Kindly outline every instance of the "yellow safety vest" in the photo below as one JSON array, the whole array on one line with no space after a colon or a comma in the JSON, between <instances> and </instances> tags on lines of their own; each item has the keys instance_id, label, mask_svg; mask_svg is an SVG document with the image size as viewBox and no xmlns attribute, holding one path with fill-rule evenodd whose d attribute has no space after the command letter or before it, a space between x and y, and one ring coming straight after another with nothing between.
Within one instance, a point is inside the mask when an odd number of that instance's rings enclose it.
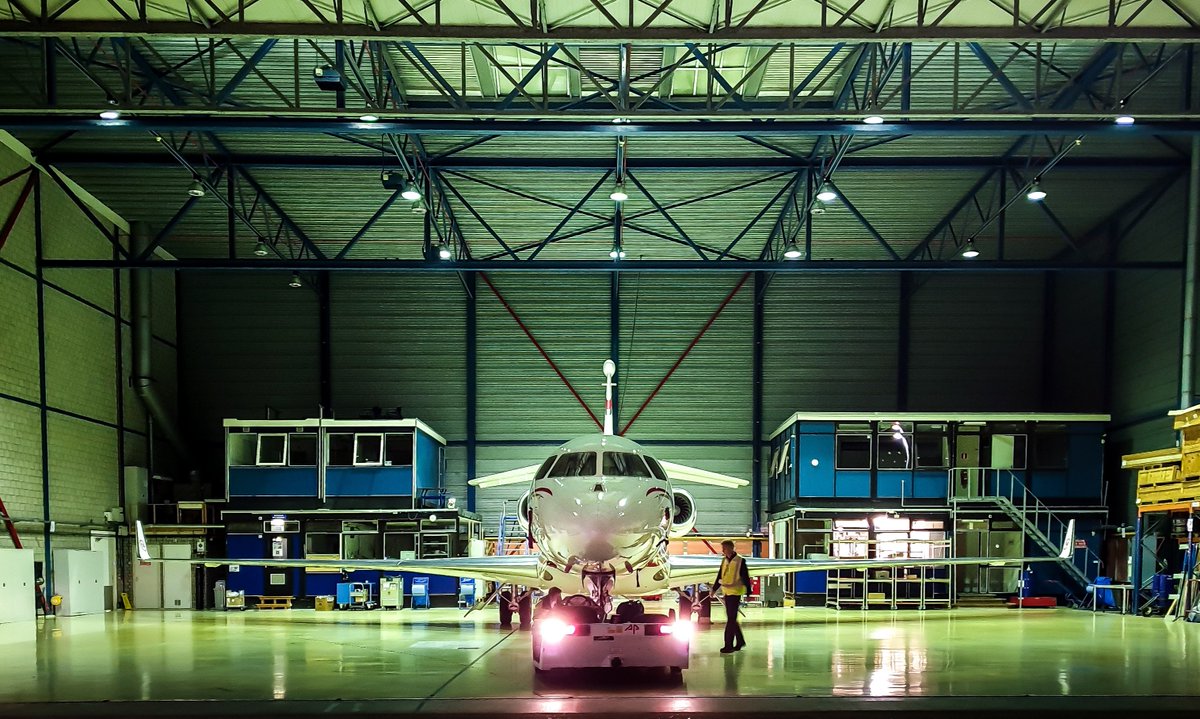
<instances>
[{"instance_id":1,"label":"yellow safety vest","mask_svg":"<svg viewBox=\"0 0 1200 719\"><path fill-rule=\"evenodd\" d=\"M732 561L728 559L723 559L720 572L720 586L723 593L729 595L745 595L748 588L742 583L741 574L741 563L743 560L741 556L736 556Z\"/></svg>"}]
</instances>

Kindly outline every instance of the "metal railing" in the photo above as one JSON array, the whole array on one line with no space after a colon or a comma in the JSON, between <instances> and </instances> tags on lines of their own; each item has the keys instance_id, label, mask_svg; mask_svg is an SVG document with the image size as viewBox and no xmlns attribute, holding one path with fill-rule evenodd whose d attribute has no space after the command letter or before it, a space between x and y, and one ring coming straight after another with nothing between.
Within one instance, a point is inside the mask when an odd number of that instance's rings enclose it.
<instances>
[{"instance_id":1,"label":"metal railing","mask_svg":"<svg viewBox=\"0 0 1200 719\"><path fill-rule=\"evenodd\" d=\"M1033 538L1038 545L1051 556L1058 554L1067 535L1068 524L1030 490L1011 470L983 467L958 467L950 470L948 492L951 502L988 502L996 505L1018 524L1023 533ZM1060 563L1083 588L1094 582L1100 571L1100 557L1089 548L1077 544L1068 560L1064 560ZM960 478L963 471L968 473L968 483L965 489L955 486L956 478Z\"/></svg>"}]
</instances>

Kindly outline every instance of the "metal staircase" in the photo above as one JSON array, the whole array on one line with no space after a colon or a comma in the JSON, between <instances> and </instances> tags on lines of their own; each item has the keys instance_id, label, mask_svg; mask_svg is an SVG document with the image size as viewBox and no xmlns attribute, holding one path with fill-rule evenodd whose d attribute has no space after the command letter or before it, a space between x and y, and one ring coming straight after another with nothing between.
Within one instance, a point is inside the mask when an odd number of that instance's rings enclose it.
<instances>
[{"instance_id":1,"label":"metal staircase","mask_svg":"<svg viewBox=\"0 0 1200 719\"><path fill-rule=\"evenodd\" d=\"M955 506L984 504L998 508L1018 526L1024 535L1033 539L1040 549L1050 556L1057 555L1067 534L1068 524L1035 495L1028 488L1013 472L1005 469L977 468L955 468L951 473L965 471L978 473L975 483L978 492L962 496L952 496L951 501ZM1078 546L1070 557L1059 561L1065 572L1077 585L1077 589L1084 592L1099 574L1100 558L1088 548Z\"/></svg>"}]
</instances>

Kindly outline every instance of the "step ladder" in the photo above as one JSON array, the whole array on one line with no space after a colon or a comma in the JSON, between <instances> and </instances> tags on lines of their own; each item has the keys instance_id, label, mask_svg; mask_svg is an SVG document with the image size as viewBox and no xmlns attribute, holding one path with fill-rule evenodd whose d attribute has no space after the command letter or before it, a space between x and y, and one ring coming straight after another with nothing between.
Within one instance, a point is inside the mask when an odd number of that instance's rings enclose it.
<instances>
[{"instance_id":1,"label":"step ladder","mask_svg":"<svg viewBox=\"0 0 1200 719\"><path fill-rule=\"evenodd\" d=\"M514 500L505 500L502 505L502 511L499 520L495 552L497 556L530 554L528 531L522 525L518 514L519 502ZM511 507L516 504L516 508Z\"/></svg>"}]
</instances>

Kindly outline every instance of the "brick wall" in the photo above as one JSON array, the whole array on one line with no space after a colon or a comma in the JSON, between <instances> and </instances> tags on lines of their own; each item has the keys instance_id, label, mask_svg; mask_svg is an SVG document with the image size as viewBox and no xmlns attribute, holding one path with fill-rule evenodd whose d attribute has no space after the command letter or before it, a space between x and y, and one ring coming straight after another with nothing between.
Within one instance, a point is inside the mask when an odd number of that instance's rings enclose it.
<instances>
[{"instance_id":1,"label":"brick wall","mask_svg":"<svg viewBox=\"0 0 1200 719\"><path fill-rule=\"evenodd\" d=\"M114 272L55 270L44 274L45 409L49 482L49 519L57 523L52 548L88 548L88 529L104 527L104 512L123 503L119 490L122 464L147 465L149 455L146 414L127 382L132 366L128 272L120 273L121 303L114 301ZM0 496L13 518L40 521L44 517L38 311L36 265L36 195L30 196L0 254ZM39 173L43 253L48 258L111 258L111 242L51 178ZM154 373L169 407L176 398L174 277L162 272L154 278ZM0 187L0 225L9 217L25 184L23 178ZM7 147L0 147L0 179L24 168L24 161ZM42 550L41 526L24 522L19 528L24 546ZM0 532L0 548L12 545L6 532ZM119 325L123 342L119 357L115 344ZM119 456L122 432L125 440L124 457Z\"/></svg>"}]
</instances>

